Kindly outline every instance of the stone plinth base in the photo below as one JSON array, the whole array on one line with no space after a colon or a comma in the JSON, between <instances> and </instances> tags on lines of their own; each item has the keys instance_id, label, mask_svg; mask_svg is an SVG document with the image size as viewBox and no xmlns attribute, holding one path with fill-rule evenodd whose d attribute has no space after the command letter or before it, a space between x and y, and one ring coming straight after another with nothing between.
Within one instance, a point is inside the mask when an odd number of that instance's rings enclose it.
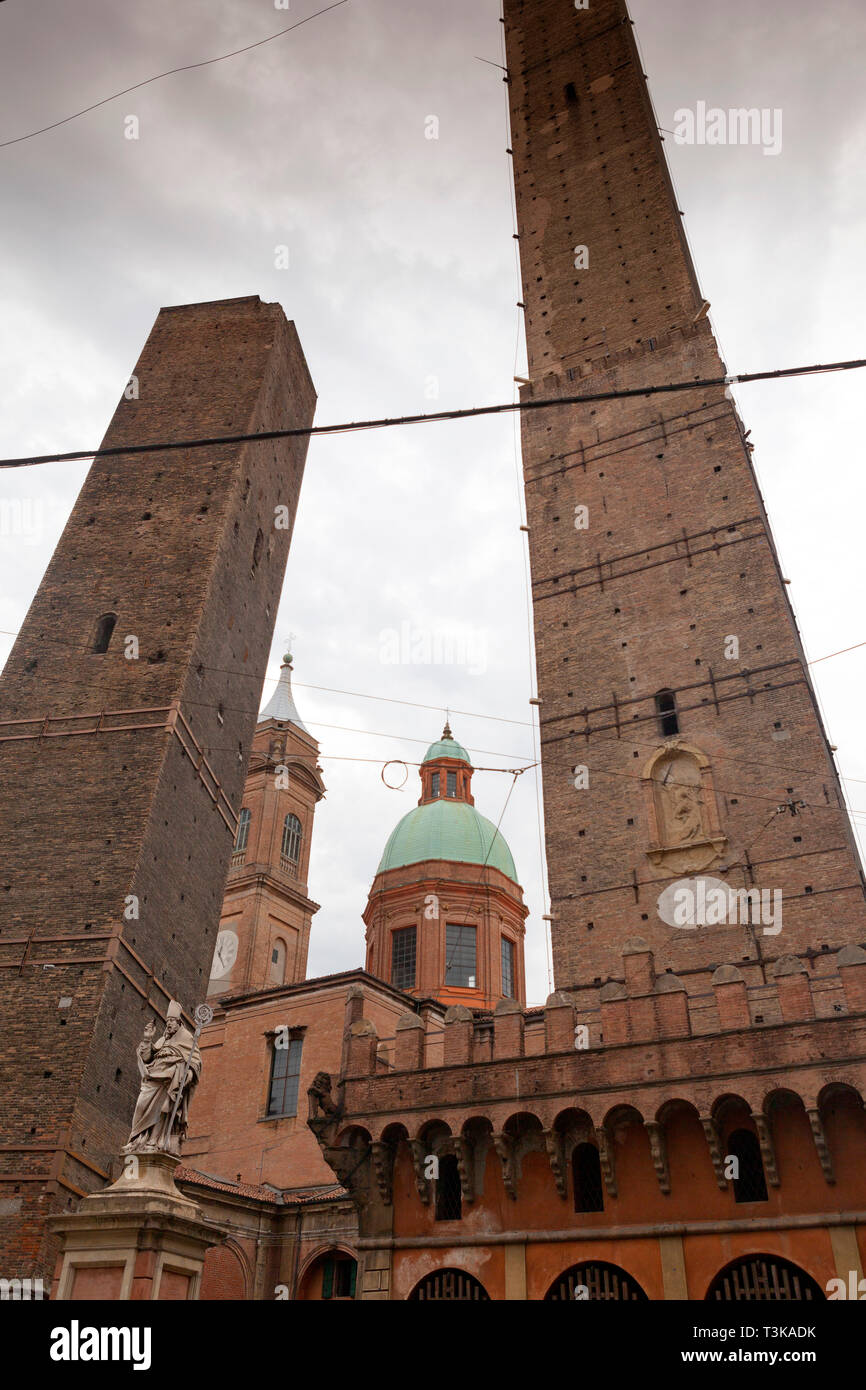
<instances>
[{"instance_id":1,"label":"stone plinth base","mask_svg":"<svg viewBox=\"0 0 866 1390\"><path fill-rule=\"evenodd\" d=\"M58 1300L197 1300L206 1249L222 1242L226 1237L204 1222L200 1208L175 1187L173 1174L181 1159L165 1153L141 1153L124 1157L125 1172L114 1184L83 1199L76 1214L53 1217L49 1224L62 1241L51 1296Z\"/></svg>"}]
</instances>

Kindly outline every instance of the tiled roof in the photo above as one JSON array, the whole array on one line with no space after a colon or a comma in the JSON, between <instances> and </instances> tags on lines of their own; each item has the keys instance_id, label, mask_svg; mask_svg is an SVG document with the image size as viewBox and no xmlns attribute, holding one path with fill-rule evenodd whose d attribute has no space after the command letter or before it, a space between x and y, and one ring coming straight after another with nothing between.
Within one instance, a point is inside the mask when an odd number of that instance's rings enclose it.
<instances>
[{"instance_id":1,"label":"tiled roof","mask_svg":"<svg viewBox=\"0 0 866 1390\"><path fill-rule=\"evenodd\" d=\"M312 1186L280 1191L269 1185L258 1185L217 1178L181 1164L174 1173L177 1180L196 1186L278 1205L300 1205L349 1199L350 1193L339 1184Z\"/></svg>"}]
</instances>

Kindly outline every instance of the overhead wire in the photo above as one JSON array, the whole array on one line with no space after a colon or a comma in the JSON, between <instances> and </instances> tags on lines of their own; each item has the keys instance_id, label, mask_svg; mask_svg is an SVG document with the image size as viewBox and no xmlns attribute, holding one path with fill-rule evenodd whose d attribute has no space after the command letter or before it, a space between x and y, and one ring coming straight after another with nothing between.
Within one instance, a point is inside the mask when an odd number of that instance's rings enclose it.
<instances>
[{"instance_id":1,"label":"overhead wire","mask_svg":"<svg viewBox=\"0 0 866 1390\"><path fill-rule=\"evenodd\" d=\"M0 468L13 468L67 462L80 462L90 459L140 455L198 448L208 448L294 438L325 436L364 432L412 425L454 421L516 413L525 413L618 400L644 398L763 381L777 381L866 368L866 358L846 361L628 388L611 391L549 397L467 408L316 426L297 427L258 432L122 445L1 459Z\"/></svg>"},{"instance_id":2,"label":"overhead wire","mask_svg":"<svg viewBox=\"0 0 866 1390\"><path fill-rule=\"evenodd\" d=\"M335 0L332 4L281 30L264 38L222 55L169 69L115 93L50 124L17 137L0 142L0 148L8 147L34 138L62 126L131 92L142 88L171 75L206 67L223 62L269 43L299 28L326 13L347 4L350 0Z\"/></svg>"}]
</instances>

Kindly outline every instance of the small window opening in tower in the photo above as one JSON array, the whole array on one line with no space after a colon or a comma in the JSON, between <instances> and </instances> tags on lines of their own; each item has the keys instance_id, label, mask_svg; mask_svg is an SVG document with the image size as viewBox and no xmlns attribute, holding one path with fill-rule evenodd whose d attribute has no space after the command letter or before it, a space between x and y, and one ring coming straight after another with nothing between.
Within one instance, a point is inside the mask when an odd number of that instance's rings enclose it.
<instances>
[{"instance_id":1,"label":"small window opening in tower","mask_svg":"<svg viewBox=\"0 0 866 1390\"><path fill-rule=\"evenodd\" d=\"M98 620L92 650L96 653L102 654L106 652L117 621L117 615L112 612L102 614Z\"/></svg>"},{"instance_id":2,"label":"small window opening in tower","mask_svg":"<svg viewBox=\"0 0 866 1390\"><path fill-rule=\"evenodd\" d=\"M437 771L432 774L431 779L431 793L432 797L437 798L440 796L440 788L441 774Z\"/></svg>"},{"instance_id":3,"label":"small window opening in tower","mask_svg":"<svg viewBox=\"0 0 866 1390\"><path fill-rule=\"evenodd\" d=\"M459 1171L456 1156L446 1155L439 1158L439 1175L436 1181L436 1209L435 1220L440 1221L458 1220L462 1219L462 1195Z\"/></svg>"},{"instance_id":4,"label":"small window opening in tower","mask_svg":"<svg viewBox=\"0 0 866 1390\"><path fill-rule=\"evenodd\" d=\"M676 700L675 693L669 689L658 691L655 698L657 710L660 717L660 730L663 737L668 738L675 736L680 732L679 720L676 708Z\"/></svg>"},{"instance_id":5,"label":"small window opening in tower","mask_svg":"<svg viewBox=\"0 0 866 1390\"><path fill-rule=\"evenodd\" d=\"M565 92L566 102L570 105L574 105L578 104L578 98L574 82L569 82L565 88Z\"/></svg>"},{"instance_id":6,"label":"small window opening in tower","mask_svg":"<svg viewBox=\"0 0 866 1390\"><path fill-rule=\"evenodd\" d=\"M456 771L446 771L446 793L447 797L455 798L457 795L457 775Z\"/></svg>"}]
</instances>

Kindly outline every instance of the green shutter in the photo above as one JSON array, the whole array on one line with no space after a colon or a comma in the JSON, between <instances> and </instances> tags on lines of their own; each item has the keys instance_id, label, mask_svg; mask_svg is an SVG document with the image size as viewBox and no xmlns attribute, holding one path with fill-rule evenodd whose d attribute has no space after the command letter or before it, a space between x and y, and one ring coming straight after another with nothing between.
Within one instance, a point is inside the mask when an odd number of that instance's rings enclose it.
<instances>
[{"instance_id":1,"label":"green shutter","mask_svg":"<svg viewBox=\"0 0 866 1390\"><path fill-rule=\"evenodd\" d=\"M334 1271L334 1258L328 1257L324 1263L323 1271L322 1294L323 1300L331 1299L333 1291Z\"/></svg>"},{"instance_id":2,"label":"green shutter","mask_svg":"<svg viewBox=\"0 0 866 1390\"><path fill-rule=\"evenodd\" d=\"M356 1289L357 1262L353 1261L352 1260L350 1282L350 1297L355 1298Z\"/></svg>"}]
</instances>

